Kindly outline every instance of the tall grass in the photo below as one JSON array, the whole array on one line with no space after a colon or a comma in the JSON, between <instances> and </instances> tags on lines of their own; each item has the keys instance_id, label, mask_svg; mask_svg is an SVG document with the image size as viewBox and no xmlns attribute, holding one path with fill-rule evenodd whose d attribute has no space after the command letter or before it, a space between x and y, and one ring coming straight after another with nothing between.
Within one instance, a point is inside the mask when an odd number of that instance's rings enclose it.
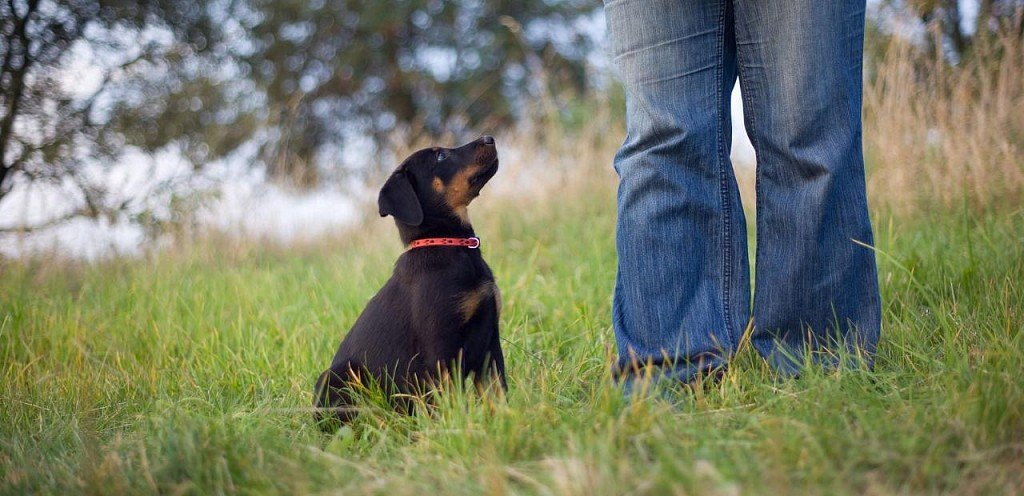
<instances>
[{"instance_id":1,"label":"tall grass","mask_svg":"<svg viewBox=\"0 0 1024 496\"><path fill-rule=\"evenodd\" d=\"M975 210L1020 208L1024 195L1024 39L1013 33L1005 33L984 44L980 43L970 57L953 65L943 55L941 48L932 57L920 48L898 38L893 39L879 59L873 63L865 93L865 143L871 166L869 189L877 203L903 211L967 205Z\"/></svg>"},{"instance_id":2,"label":"tall grass","mask_svg":"<svg viewBox=\"0 0 1024 496\"><path fill-rule=\"evenodd\" d=\"M335 435L321 435L308 416L312 383L367 300L387 276L399 246L385 219L357 233L292 250L230 246L216 240L146 259L42 271L23 264L4 264L0 299L0 493L85 493L156 492L195 494L260 492L413 494L425 491L466 494L778 493L1015 492L1024 487L1024 389L1018 375L1024 368L1024 283L1024 216L936 216L928 222L878 222L885 331L874 373L810 371L798 380L780 380L748 349L742 350L724 381L671 404L656 401L627 403L610 380L612 341L609 301L614 270L614 182L602 177L534 202L484 195L473 214L505 299L501 323L511 388L505 402L488 402L460 390L445 391L431 412L407 418L373 407Z\"/></svg>"}]
</instances>

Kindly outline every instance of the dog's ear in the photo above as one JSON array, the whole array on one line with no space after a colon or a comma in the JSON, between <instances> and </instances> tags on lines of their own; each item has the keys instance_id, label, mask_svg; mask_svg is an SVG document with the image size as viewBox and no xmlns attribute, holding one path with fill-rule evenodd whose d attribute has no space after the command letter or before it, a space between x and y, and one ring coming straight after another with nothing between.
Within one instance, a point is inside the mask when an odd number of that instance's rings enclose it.
<instances>
[{"instance_id":1,"label":"dog's ear","mask_svg":"<svg viewBox=\"0 0 1024 496\"><path fill-rule=\"evenodd\" d=\"M423 212L418 198L405 172L400 170L393 173L385 183L380 192L378 200L379 212L381 216L391 215L403 223L415 226L420 225L423 220Z\"/></svg>"}]
</instances>

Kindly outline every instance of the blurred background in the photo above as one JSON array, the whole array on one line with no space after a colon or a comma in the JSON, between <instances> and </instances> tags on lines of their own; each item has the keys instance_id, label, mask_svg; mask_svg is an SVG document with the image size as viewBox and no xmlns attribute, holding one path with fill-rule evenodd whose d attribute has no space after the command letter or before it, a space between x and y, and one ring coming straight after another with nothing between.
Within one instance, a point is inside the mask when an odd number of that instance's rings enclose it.
<instances>
[{"instance_id":1,"label":"blurred background","mask_svg":"<svg viewBox=\"0 0 1024 496\"><path fill-rule=\"evenodd\" d=\"M604 16L600 2L580 0L461 1L261 0L172 1L168 0L3 0L0 4L0 258L50 256L91 259L139 254L210 235L291 243L341 232L371 216L379 178L412 149L433 144L452 146L486 133L497 137L504 168L488 190L493 195L541 195L579 180L582 170L613 184L612 156L624 137L624 98L608 54ZM868 3L865 72L865 137L870 195L875 208L910 215L923 210L965 206L968 212L1019 208L1024 187L1024 0L873 0ZM750 198L754 155L743 133L738 93L734 93L734 159L746 197Z\"/></svg>"}]
</instances>

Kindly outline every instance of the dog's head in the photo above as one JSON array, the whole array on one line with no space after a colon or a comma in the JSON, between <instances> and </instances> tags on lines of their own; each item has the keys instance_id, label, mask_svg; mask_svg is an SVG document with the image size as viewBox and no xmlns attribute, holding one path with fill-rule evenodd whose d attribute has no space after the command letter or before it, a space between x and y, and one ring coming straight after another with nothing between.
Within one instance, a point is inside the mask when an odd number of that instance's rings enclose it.
<instances>
[{"instance_id":1,"label":"dog's head","mask_svg":"<svg viewBox=\"0 0 1024 496\"><path fill-rule=\"evenodd\" d=\"M453 222L469 226L467 207L498 169L498 158L494 138L485 136L457 148L430 148L417 151L401 163L386 181L379 194L378 204L380 216L392 215L398 222L411 226Z\"/></svg>"}]
</instances>

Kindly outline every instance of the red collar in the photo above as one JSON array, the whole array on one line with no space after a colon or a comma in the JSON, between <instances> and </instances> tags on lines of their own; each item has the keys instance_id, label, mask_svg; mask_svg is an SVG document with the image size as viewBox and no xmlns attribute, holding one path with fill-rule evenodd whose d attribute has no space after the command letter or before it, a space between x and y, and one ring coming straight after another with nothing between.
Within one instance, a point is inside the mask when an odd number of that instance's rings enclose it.
<instances>
[{"instance_id":1,"label":"red collar","mask_svg":"<svg viewBox=\"0 0 1024 496\"><path fill-rule=\"evenodd\" d=\"M408 248L410 250L417 248L436 246L465 247L475 249L480 246L480 239L476 237L471 237L467 238L425 238L411 241Z\"/></svg>"}]
</instances>

